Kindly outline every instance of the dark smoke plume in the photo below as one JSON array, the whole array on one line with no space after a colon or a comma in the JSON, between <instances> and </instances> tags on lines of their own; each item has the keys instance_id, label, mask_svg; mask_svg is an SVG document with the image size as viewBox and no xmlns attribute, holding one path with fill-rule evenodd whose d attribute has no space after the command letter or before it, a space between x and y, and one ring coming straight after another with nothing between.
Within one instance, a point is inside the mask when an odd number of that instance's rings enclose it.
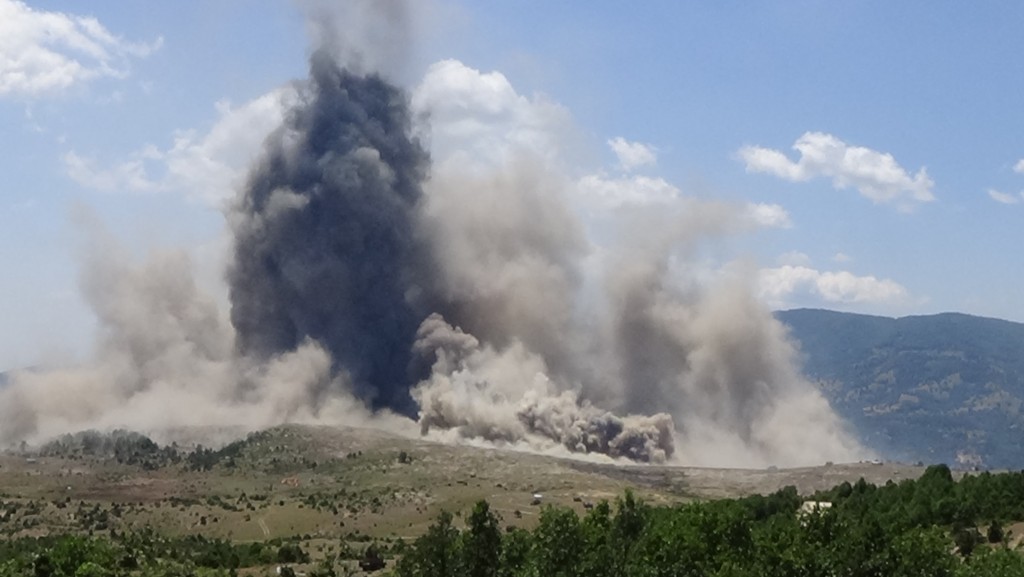
<instances>
[{"instance_id":1,"label":"dark smoke plume","mask_svg":"<svg viewBox=\"0 0 1024 577\"><path fill-rule=\"evenodd\" d=\"M414 307L418 263L414 241L414 211L422 195L421 182L427 173L428 155L411 135L411 122L406 95L376 75L357 75L341 67L326 50L312 55L309 83L282 128L269 138L264 157L252 172L232 222L235 235L235 256L229 272L231 314L240 353L265 358L292 350L309 337L328 349L337 368L347 372L358 394L374 407L387 407L411 413L409 395L411 350L417 327L423 316Z\"/></svg>"}]
</instances>

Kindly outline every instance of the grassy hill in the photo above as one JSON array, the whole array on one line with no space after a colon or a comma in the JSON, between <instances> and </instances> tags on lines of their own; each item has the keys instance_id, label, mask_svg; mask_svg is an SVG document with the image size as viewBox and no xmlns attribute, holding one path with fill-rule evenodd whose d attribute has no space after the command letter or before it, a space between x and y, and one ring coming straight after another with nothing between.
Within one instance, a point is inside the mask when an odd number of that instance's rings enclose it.
<instances>
[{"instance_id":1,"label":"grassy hill","mask_svg":"<svg viewBox=\"0 0 1024 577\"><path fill-rule=\"evenodd\" d=\"M393 563L447 511L453 513L455 530L467 528L475 504L486 499L503 535L525 535L513 529L542 530L544 518L567 512L583 517L601 509L601 501L614 502L629 490L664 515L686 512L675 504L716 501L724 512L735 506L718 499L778 493L795 508L802 496L866 487L865 483L894 488L927 474L923 467L867 463L840 464L801 469L763 470L709 469L594 462L481 447L448 445L367 429L290 425L257 432L215 450L196 446L160 446L141 434L125 431L80 433L59 438L40 448L0 454L0 574L6 553L21 555L20 567L30 566L36 550L108 548L130 552L139 563L196 563L206 567L225 567L214 563L241 561L240 575L273 575L277 564L290 563L298 574L328 575L320 569L333 565L352 575L371 545ZM748 504L758 507L769 502L755 496ZM795 527L791 510L782 517Z\"/></svg>"},{"instance_id":2,"label":"grassy hill","mask_svg":"<svg viewBox=\"0 0 1024 577\"><path fill-rule=\"evenodd\" d=\"M990 562L1021 564L1016 552L983 543L982 532L996 517L1005 523L1022 518L1020 476L962 476L943 468L861 463L788 470L722 470L591 462L481 447L444 445L372 430L331 427L287 426L258 432L220 448L160 446L136 432L82 433L64 437L30 452L0 454L0 574L113 575L273 576L281 565L298 576L361 575L360 562L380 557L403 575L422 575L416 567L433 566L438 550L450 561L483 554L492 569L499 548L503 567L538 567L532 574L649 575L653 568L703 567L701 575L797 574L796 567L858 567L885 562L922 571L921 562L941 565L949 577L965 555L964 538ZM804 499L833 502L832 515L797 513ZM567 559L590 563L583 573L554 570ZM630 572L607 570L629 564ZM973 570L962 575L996 574Z\"/></svg>"},{"instance_id":3,"label":"grassy hill","mask_svg":"<svg viewBox=\"0 0 1024 577\"><path fill-rule=\"evenodd\" d=\"M805 373L819 383L835 408L854 425L866 443L894 459L1000 468L1024 468L1024 457L1019 448L1024 440L1024 324L952 313L894 319L821 310L802 309L778 312L777 317L790 328L791 334L800 344Z\"/></svg>"},{"instance_id":4,"label":"grassy hill","mask_svg":"<svg viewBox=\"0 0 1024 577\"><path fill-rule=\"evenodd\" d=\"M724 470L597 463L506 450L438 444L367 429L299 426L284 426L257 433L217 450L159 447L137 433L86 433L64 437L32 453L0 455L0 534L9 538L60 531L126 531L149 526L168 536L200 535L245 541L306 535L318 539L398 538L419 535L441 511L467 512L478 499L487 499L506 525L528 527L534 524L542 504L561 504L583 512L585 504L614 499L629 488L652 505L768 493L792 484L804 495L863 477L874 483L917 477L923 468L863 463L791 470Z\"/></svg>"}]
</instances>

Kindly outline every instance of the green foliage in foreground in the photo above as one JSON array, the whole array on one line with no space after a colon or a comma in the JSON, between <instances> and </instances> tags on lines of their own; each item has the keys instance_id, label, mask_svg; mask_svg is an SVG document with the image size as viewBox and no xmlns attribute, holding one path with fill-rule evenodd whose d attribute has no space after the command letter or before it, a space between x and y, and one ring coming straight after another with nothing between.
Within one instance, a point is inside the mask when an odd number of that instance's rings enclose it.
<instances>
[{"instance_id":1,"label":"green foliage in foreground","mask_svg":"<svg viewBox=\"0 0 1024 577\"><path fill-rule=\"evenodd\" d=\"M861 481L854 485L844 484L821 496L832 498L833 507L800 514L801 498L792 487L771 495L660 508L648 507L628 493L613 508L603 502L581 518L571 509L545 506L536 529L500 531L498 519L485 502L478 503L461 531L453 527L451 515L443 514L428 532L409 548L395 569L398 577L645 577L678 576L709 577L913 577L981 577L1024 576L1024 556L997 542L988 546L974 524L983 511L995 526L1002 520L1018 520L1024 478L1017 474L985 475L954 482L947 467L931 467L920 480L877 487ZM1002 535L990 530L991 540Z\"/></svg>"},{"instance_id":2,"label":"green foliage in foreground","mask_svg":"<svg viewBox=\"0 0 1024 577\"><path fill-rule=\"evenodd\" d=\"M1024 518L1024 473L984 474L955 481L947 467L930 467L920 479L877 487L862 480L852 485L845 483L814 497L834 506L801 513L802 498L792 486L770 495L663 507L648 506L628 492L613 505L602 501L581 517L569 507L544 507L533 530L502 528L500 520L485 501L478 502L459 528L451 514L443 512L429 530L412 544L390 550L401 555L392 572L398 577L991 577L1024 576L1024 555L1007 548L1003 524ZM146 531L101 538L73 535L0 541L0 577L228 576L248 567L267 572L276 564L309 564L310 558L298 542L235 543L202 537L168 538ZM326 559L309 572L310 577L334 576L333 560Z\"/></svg>"},{"instance_id":3,"label":"green foliage in foreground","mask_svg":"<svg viewBox=\"0 0 1024 577\"><path fill-rule=\"evenodd\" d=\"M0 577L26 576L41 577L112 577L128 575L160 576L229 575L239 568L282 563L303 563L309 561L309 556L298 544L278 541L243 544L195 536L171 539L158 536L149 530L113 538L101 538L72 535L0 542Z\"/></svg>"}]
</instances>

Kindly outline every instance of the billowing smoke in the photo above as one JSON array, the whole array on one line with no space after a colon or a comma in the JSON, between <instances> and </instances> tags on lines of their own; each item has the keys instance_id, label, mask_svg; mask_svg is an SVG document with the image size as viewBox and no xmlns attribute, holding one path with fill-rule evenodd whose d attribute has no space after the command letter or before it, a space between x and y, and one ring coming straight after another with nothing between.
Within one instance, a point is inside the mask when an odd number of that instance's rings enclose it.
<instances>
[{"instance_id":1,"label":"billowing smoke","mask_svg":"<svg viewBox=\"0 0 1024 577\"><path fill-rule=\"evenodd\" d=\"M109 243L91 248L83 269L83 289L101 324L95 361L73 369L16 373L0 394L0 444L89 428L129 427L145 431L202 425L232 425L253 429L284 422L323 422L376 426L438 438L644 461L718 465L790 465L859 458L864 454L817 390L801 377L783 327L754 299L745 267L737 263L708 273L700 251L751 226L742 207L697 199L582 218L572 200L579 183L539 138L541 119L561 115L551 106L522 133L479 139L487 160L478 163L456 153L433 163L417 135L429 137L430 115L450 116L464 99L421 97L414 105L406 92L365 67L372 59L339 58L337 37L321 33L322 46L311 54L309 79L297 84L297 96L281 127L272 133L227 216L234 246L226 273L231 311L227 313L193 284L188 261L178 254L156 255L143 265L129 265ZM499 106L480 117L447 122L463 135L509 119ZM475 73L448 60L427 75L456 74L463 88ZM398 3L386 2L382 22L407 22ZM492 76L486 86L497 98L511 89Z\"/></svg>"},{"instance_id":2,"label":"billowing smoke","mask_svg":"<svg viewBox=\"0 0 1024 577\"><path fill-rule=\"evenodd\" d=\"M83 294L99 319L100 331L94 360L81 366L56 370L14 372L11 384L0 392L0 446L20 440L36 441L85 428L107 429L125 427L160 435L182 427L258 429L286 422L345 421L368 424L372 414L350 394L345 394L347 377L332 370L330 354L320 345L307 339L292 349L259 362L233 354L233 330L214 300L203 294L194 283L189 260L180 252L154 254L146 263L135 267L89 216L80 213L78 221L88 236L81 282ZM373 417L396 425L388 416Z\"/></svg>"},{"instance_id":3,"label":"billowing smoke","mask_svg":"<svg viewBox=\"0 0 1024 577\"><path fill-rule=\"evenodd\" d=\"M465 436L513 443L531 437L546 438L572 451L583 453L598 453L644 461L664 462L674 452L672 418L666 414L620 417L581 401L577 393L570 390L560 390L549 380L544 360L517 343L502 351L481 343L474 337L450 325L436 313L427 318L420 327L415 347L418 352L436 357L431 377L416 386L412 393L420 408L420 424L425 434L432 428L455 429Z\"/></svg>"},{"instance_id":4,"label":"billowing smoke","mask_svg":"<svg viewBox=\"0 0 1024 577\"><path fill-rule=\"evenodd\" d=\"M414 212L422 196L421 183L426 176L427 154L411 134L411 122L406 95L377 76L355 74L339 66L328 52L320 49L311 57L310 80L282 127L268 139L264 157L254 169L232 220L236 250L229 273L231 320L237 331L240 353L263 358L289 351L308 338L323 344L331 354L337 369L348 372L361 396L373 406L409 410L408 384L413 338L421 317L414 305L423 261L414 242Z\"/></svg>"},{"instance_id":5,"label":"billowing smoke","mask_svg":"<svg viewBox=\"0 0 1024 577\"><path fill-rule=\"evenodd\" d=\"M621 408L637 412L666 411L674 417L680 440L679 449L688 459L709 464L789 464L827 459L827 454L849 459L860 451L820 393L797 372L796 351L787 338L783 327L752 294L754 272L740 264L720 273L719 278L695 281L697 243L720 239L744 224L733 208L715 203L692 201L664 227L665 214L644 214L632 224L643 228L645 236L632 229L630 237L647 242L625 242L606 276L612 304L608 309L613 363Z\"/></svg>"}]
</instances>

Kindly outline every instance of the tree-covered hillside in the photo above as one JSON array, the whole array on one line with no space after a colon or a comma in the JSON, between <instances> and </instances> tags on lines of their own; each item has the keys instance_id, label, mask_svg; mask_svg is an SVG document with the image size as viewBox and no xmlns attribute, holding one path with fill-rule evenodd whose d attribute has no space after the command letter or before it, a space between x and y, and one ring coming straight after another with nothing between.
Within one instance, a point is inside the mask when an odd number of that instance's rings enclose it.
<instances>
[{"instance_id":1,"label":"tree-covered hillside","mask_svg":"<svg viewBox=\"0 0 1024 577\"><path fill-rule=\"evenodd\" d=\"M1006 545L1005 521L1020 518L1024 486L1020 474L982 475L955 482L947 466L931 466L921 479L876 486L865 482L845 483L806 501L791 487L766 496L683 504L672 507L651 507L636 501L629 492L612 507L603 501L581 518L571 509L545 506L535 529L501 532L499 519L483 501L476 505L461 531L446 513L402 555L396 566L397 577L571 577L636 576L781 577L874 576L988 577L1024 575L1024 557Z\"/></svg>"},{"instance_id":2,"label":"tree-covered hillside","mask_svg":"<svg viewBox=\"0 0 1024 577\"><path fill-rule=\"evenodd\" d=\"M895 459L1002 468L1024 468L1024 454L1020 449L1024 434L1024 324L952 313L894 319L821 310L800 309L776 313L778 318L790 328L792 337L799 342L805 374L820 385L838 412L848 419L868 445Z\"/></svg>"},{"instance_id":3,"label":"tree-covered hillside","mask_svg":"<svg viewBox=\"0 0 1024 577\"><path fill-rule=\"evenodd\" d=\"M1006 524L1024 519L1024 475L1017 473L967 475L957 482L947 466L930 466L921 478L876 485L861 480L804 497L792 486L771 494L661 506L646 503L628 490L611 505L606 499L589 505L582 516L571 506L543 505L532 527L511 526L487 500L480 500L464 515L442 511L423 534L369 543L356 549L348 541L312 536L242 542L191 535L171 539L145 527L124 531L71 532L0 540L0 577L150 577L260 575L327 577L354 574L356 563L365 571L400 577L839 577L1017 577L1024 574L1024 560ZM0 502L0 512L20 505Z\"/></svg>"}]
</instances>

